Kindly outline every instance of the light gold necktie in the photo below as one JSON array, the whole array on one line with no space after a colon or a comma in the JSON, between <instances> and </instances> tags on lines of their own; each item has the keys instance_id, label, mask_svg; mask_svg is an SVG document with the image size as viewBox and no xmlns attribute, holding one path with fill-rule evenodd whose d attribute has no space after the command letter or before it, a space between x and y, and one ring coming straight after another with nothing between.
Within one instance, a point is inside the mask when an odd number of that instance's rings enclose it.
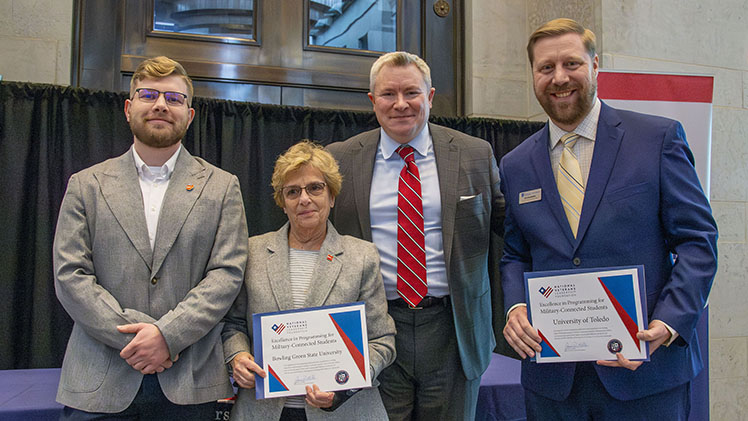
<instances>
[{"instance_id":1,"label":"light gold necktie","mask_svg":"<svg viewBox=\"0 0 748 421\"><path fill-rule=\"evenodd\" d=\"M568 133L561 138L564 146L558 170L557 185L567 219L575 238L576 238L578 229L580 215L584 198L585 188L582 179L581 169L577 158L572 151L574 145L580 136L574 133Z\"/></svg>"}]
</instances>

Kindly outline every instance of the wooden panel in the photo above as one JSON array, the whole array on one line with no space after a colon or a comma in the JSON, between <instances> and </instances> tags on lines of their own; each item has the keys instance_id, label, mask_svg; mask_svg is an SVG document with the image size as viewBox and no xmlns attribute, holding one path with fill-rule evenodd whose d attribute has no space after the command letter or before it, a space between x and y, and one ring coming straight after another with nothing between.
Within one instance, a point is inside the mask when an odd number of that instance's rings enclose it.
<instances>
[{"instance_id":1,"label":"wooden panel","mask_svg":"<svg viewBox=\"0 0 748 421\"><path fill-rule=\"evenodd\" d=\"M105 90L118 90L118 78L116 74L119 68L119 47L122 42L121 26L123 16L121 2L117 0L103 0L95 2L81 0L77 0L74 6L75 19L73 44L77 53L73 59L72 79L74 86Z\"/></svg>"},{"instance_id":2,"label":"wooden panel","mask_svg":"<svg viewBox=\"0 0 748 421\"><path fill-rule=\"evenodd\" d=\"M275 86L261 85L237 82L193 79L194 96L209 98L224 99L245 102L254 102L266 104L281 105L281 87ZM121 73L120 90L125 91L129 91L129 85L132 73Z\"/></svg>"},{"instance_id":3,"label":"wooden panel","mask_svg":"<svg viewBox=\"0 0 748 421\"><path fill-rule=\"evenodd\" d=\"M307 88L282 87L282 105L304 106L342 110L372 111L372 105L365 93L349 92L334 90L330 90Z\"/></svg>"},{"instance_id":4,"label":"wooden panel","mask_svg":"<svg viewBox=\"0 0 748 421\"><path fill-rule=\"evenodd\" d=\"M457 94L461 92L463 83L461 70L463 66L462 51L462 36L459 27L461 9L459 1L449 1L450 11L446 17L440 17L433 10L433 0L426 0L424 6L425 31L422 35L423 49L423 57L432 67L432 83L436 90L432 112L436 115L447 116L462 115L462 107Z\"/></svg>"},{"instance_id":5,"label":"wooden panel","mask_svg":"<svg viewBox=\"0 0 748 421\"><path fill-rule=\"evenodd\" d=\"M271 66L265 66L229 63L223 63L187 60L175 58L183 65L192 78L201 78L231 80L238 80L259 83L289 86L304 86L323 87L364 92L368 92L368 75L338 73ZM122 55L121 60L121 71L130 73L134 72L140 62L148 57L142 56Z\"/></svg>"},{"instance_id":6,"label":"wooden panel","mask_svg":"<svg viewBox=\"0 0 748 421\"><path fill-rule=\"evenodd\" d=\"M260 45L235 44L189 39L149 36L153 0L76 0L76 57L73 78L81 86L95 89L120 90L141 61L149 57L166 55L182 63L188 72L205 90L197 95L231 99L255 98L259 101L271 103L277 99L293 104L349 109L370 109L367 98L369 69L376 57L335 52L304 50L304 0L259 0L258 21ZM432 68L432 80L437 92L432 112L436 115L450 116L462 114L462 0L449 0L452 11L447 18L437 17L433 11L433 0L399 0L398 5L398 49L413 52L423 57ZM284 87L288 91L279 93L271 87Z\"/></svg>"},{"instance_id":7,"label":"wooden panel","mask_svg":"<svg viewBox=\"0 0 748 421\"><path fill-rule=\"evenodd\" d=\"M257 85L255 84L218 82L212 81L194 80L193 84L196 96L221 99L226 99L244 102L253 102L267 104L281 104L281 87L277 86Z\"/></svg>"}]
</instances>

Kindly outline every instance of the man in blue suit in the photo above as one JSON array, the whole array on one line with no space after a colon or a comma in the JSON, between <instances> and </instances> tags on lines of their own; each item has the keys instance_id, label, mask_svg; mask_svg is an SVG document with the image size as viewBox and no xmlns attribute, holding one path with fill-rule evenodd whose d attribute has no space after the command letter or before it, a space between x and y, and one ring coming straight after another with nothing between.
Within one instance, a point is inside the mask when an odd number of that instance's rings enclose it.
<instances>
[{"instance_id":1,"label":"man in blue suit","mask_svg":"<svg viewBox=\"0 0 748 421\"><path fill-rule=\"evenodd\" d=\"M571 19L557 19L546 23L531 35L527 48L532 70L535 95L551 121L507 155L500 162L501 188L506 200L505 245L501 267L507 322L503 332L509 344L522 356L522 383L525 390L528 419L687 419L689 408L689 383L703 367L695 327L705 305L717 267L717 230L709 205L699 183L682 126L677 121L611 108L595 97L598 57L595 52L595 35ZM523 272L605 267L644 264L649 328L637 333L638 338L649 342L650 362L629 361L619 353L614 361L538 364L528 360L541 350L538 332L528 323Z\"/></svg>"}]
</instances>

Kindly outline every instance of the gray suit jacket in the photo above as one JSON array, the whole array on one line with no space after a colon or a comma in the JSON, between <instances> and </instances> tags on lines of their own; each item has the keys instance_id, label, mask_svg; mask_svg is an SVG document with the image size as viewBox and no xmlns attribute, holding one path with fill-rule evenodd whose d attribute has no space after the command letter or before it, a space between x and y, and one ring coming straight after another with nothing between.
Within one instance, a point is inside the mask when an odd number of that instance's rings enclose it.
<instances>
[{"instance_id":1,"label":"gray suit jacket","mask_svg":"<svg viewBox=\"0 0 748 421\"><path fill-rule=\"evenodd\" d=\"M478 378L487 368L496 343L493 329L492 292L501 291L497 265L489 272L489 244L503 235L504 199L499 187L499 173L491 146L488 142L445 127L429 123L429 130L432 137L441 194L443 245L456 333L462 365L466 379ZM374 164L380 137L380 129L373 129L341 142L326 146L338 161L345 182L330 215L339 232L372 241L369 203ZM497 318L503 320L503 307L499 306Z\"/></svg>"},{"instance_id":2,"label":"gray suit jacket","mask_svg":"<svg viewBox=\"0 0 748 421\"><path fill-rule=\"evenodd\" d=\"M368 332L368 344L373 384L377 385L376 376L395 359L394 323L387 311L387 305L379 265L379 255L374 244L348 236L340 236L328 221L326 237L320 249L319 258L312 277L312 283L305 307L313 307L362 301L366 302L366 320ZM249 255L245 280L240 293L226 318L223 336L225 356L227 360L240 351L252 352L252 314L293 309L289 269L288 222L280 230L249 238ZM326 412L307 405L306 412L309 420L320 419L333 420L386 419L386 414L377 387L361 390L333 412ZM240 389L238 398L231 412L232 419L279 420L285 399L279 398L256 401L254 389ZM328 260L327 255L333 256L332 260Z\"/></svg>"},{"instance_id":3,"label":"gray suit jacket","mask_svg":"<svg viewBox=\"0 0 748 421\"><path fill-rule=\"evenodd\" d=\"M53 251L55 285L58 298L75 323L66 350L57 397L60 403L90 412L119 412L129 406L140 388L142 374L129 366L118 354L135 335L118 333L116 325L142 322L155 324L164 336L172 358L180 357L173 366L158 375L161 387L168 399L177 404L195 404L227 397L233 393L224 365L219 323L238 293L245 268L247 230L242 198L237 178L190 154L182 147L164 198L153 252L149 242L138 175L131 151L72 175L60 210Z\"/></svg>"}]
</instances>

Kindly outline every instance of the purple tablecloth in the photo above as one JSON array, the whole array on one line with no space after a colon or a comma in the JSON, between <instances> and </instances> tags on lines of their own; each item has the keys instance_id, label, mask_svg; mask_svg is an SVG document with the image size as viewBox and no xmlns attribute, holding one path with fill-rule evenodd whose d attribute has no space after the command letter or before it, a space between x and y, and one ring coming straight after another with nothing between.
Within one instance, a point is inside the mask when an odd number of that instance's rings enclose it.
<instances>
[{"instance_id":1,"label":"purple tablecloth","mask_svg":"<svg viewBox=\"0 0 748 421\"><path fill-rule=\"evenodd\" d=\"M30 370L0 370L0 420L57 420L63 406L55 401L56 392L60 375L60 369L34 369ZM519 362L499 355L494 355L492 361L481 382L476 420L525 420L523 391L519 383L520 369Z\"/></svg>"},{"instance_id":2,"label":"purple tablecloth","mask_svg":"<svg viewBox=\"0 0 748 421\"><path fill-rule=\"evenodd\" d=\"M498 354L493 354L491 363L482 377L476 413L476 421L517 420L526 420L524 400L524 392L520 382L521 365L519 360L515 360Z\"/></svg>"},{"instance_id":3,"label":"purple tablecloth","mask_svg":"<svg viewBox=\"0 0 748 421\"><path fill-rule=\"evenodd\" d=\"M60 375L60 369L33 369L29 370L6 370L0 371L0 420L58 420L63 405L56 402L55 398Z\"/></svg>"},{"instance_id":4,"label":"purple tablecloth","mask_svg":"<svg viewBox=\"0 0 748 421\"><path fill-rule=\"evenodd\" d=\"M58 420L62 406L55 401L56 392L61 369L34 369L32 370L0 370L0 420ZM526 419L524 407L524 392L520 383L520 362L494 353L491 362L481 381L476 416L476 421L497 420L522 420ZM703 356L706 365L704 370L694 381L691 386L691 412L689 420L694 421L708 420L709 414L708 387L708 338L707 315L705 311L699 326L699 334ZM229 406L225 405L217 409L226 410Z\"/></svg>"}]
</instances>

